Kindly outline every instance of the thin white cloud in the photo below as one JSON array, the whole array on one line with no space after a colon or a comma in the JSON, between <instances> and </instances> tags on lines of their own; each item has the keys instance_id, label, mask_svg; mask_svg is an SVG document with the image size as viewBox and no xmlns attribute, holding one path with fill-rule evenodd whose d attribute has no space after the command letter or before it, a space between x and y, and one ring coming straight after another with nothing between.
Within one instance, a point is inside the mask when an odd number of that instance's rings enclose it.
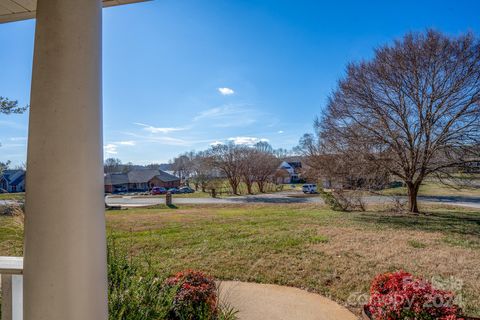
<instances>
[{"instance_id":1,"label":"thin white cloud","mask_svg":"<svg viewBox=\"0 0 480 320\"><path fill-rule=\"evenodd\" d=\"M238 137L233 137L228 139L228 141L230 141L238 145L245 145L250 146L254 145L259 142L269 142L269 140L265 138L249 137L244 137L240 136Z\"/></svg>"},{"instance_id":2,"label":"thin white cloud","mask_svg":"<svg viewBox=\"0 0 480 320\"><path fill-rule=\"evenodd\" d=\"M14 141L26 141L27 139L27 137L11 137L7 140Z\"/></svg>"},{"instance_id":3,"label":"thin white cloud","mask_svg":"<svg viewBox=\"0 0 480 320\"><path fill-rule=\"evenodd\" d=\"M181 128L165 127L155 127L147 124L139 123L133 123L136 125L144 127L144 130L154 134L162 133L165 134L172 132L185 130L185 128Z\"/></svg>"},{"instance_id":4,"label":"thin white cloud","mask_svg":"<svg viewBox=\"0 0 480 320\"><path fill-rule=\"evenodd\" d=\"M135 142L136 144L141 143L159 143L167 145L183 146L187 146L192 144L190 142L182 139L169 137L168 136L148 135L143 135L135 133L129 132L122 132L122 135L123 134L130 137L135 138Z\"/></svg>"},{"instance_id":5,"label":"thin white cloud","mask_svg":"<svg viewBox=\"0 0 480 320\"><path fill-rule=\"evenodd\" d=\"M117 147L119 147L115 144L109 143L111 144L104 145L104 152L107 154L114 155L112 154L117 154Z\"/></svg>"},{"instance_id":6,"label":"thin white cloud","mask_svg":"<svg viewBox=\"0 0 480 320\"><path fill-rule=\"evenodd\" d=\"M261 119L264 114L254 109L248 108L248 105L224 105L224 106L208 109L201 112L196 116L194 117L193 121L209 121L209 125L215 127L220 127L224 128L231 127L242 127L250 125L256 122Z\"/></svg>"},{"instance_id":7,"label":"thin white cloud","mask_svg":"<svg viewBox=\"0 0 480 320\"><path fill-rule=\"evenodd\" d=\"M281 134L285 133L284 132L283 130L280 130L276 133Z\"/></svg>"},{"instance_id":8,"label":"thin white cloud","mask_svg":"<svg viewBox=\"0 0 480 320\"><path fill-rule=\"evenodd\" d=\"M223 95L231 95L235 93L236 92L232 89L227 87L221 87L223 88L218 88L219 93Z\"/></svg>"},{"instance_id":9,"label":"thin white cloud","mask_svg":"<svg viewBox=\"0 0 480 320\"><path fill-rule=\"evenodd\" d=\"M136 142L132 140L128 140L130 141L119 141L118 144L126 146L135 146L136 144Z\"/></svg>"}]
</instances>

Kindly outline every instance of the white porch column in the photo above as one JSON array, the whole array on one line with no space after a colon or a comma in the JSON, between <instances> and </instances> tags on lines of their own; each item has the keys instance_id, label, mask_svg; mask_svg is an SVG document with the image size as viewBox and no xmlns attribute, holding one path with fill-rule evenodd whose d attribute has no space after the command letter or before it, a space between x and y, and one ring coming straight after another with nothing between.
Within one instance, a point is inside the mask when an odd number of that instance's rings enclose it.
<instances>
[{"instance_id":1,"label":"white porch column","mask_svg":"<svg viewBox=\"0 0 480 320\"><path fill-rule=\"evenodd\" d=\"M38 0L28 142L24 277L24 315L26 320L107 320L106 248L103 193L101 79L101 0Z\"/></svg>"}]
</instances>

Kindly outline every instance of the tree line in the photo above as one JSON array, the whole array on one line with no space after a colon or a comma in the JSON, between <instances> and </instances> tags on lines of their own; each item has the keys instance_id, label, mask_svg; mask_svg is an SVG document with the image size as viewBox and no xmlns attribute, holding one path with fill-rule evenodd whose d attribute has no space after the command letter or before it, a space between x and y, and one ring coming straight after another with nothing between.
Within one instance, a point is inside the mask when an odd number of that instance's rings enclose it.
<instances>
[{"instance_id":1,"label":"tree line","mask_svg":"<svg viewBox=\"0 0 480 320\"><path fill-rule=\"evenodd\" d=\"M232 143L213 145L207 150L197 152L193 151L182 154L172 160L172 170L183 179L192 183L198 188L204 191L211 186L212 182L222 179L226 179L233 193L238 195L240 183L244 183L249 194L253 194L253 189L256 184L259 192L265 192L265 188L267 184L272 178L278 168L281 161L280 156L286 152L283 149L275 150L266 142L260 142L252 146L240 145Z\"/></svg>"}]
</instances>

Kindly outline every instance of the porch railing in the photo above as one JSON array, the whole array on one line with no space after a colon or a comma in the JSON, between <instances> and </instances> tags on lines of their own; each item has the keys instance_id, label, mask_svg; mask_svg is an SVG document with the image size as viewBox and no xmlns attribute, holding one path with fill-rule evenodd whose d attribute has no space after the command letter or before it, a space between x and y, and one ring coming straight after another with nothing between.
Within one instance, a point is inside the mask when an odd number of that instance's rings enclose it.
<instances>
[{"instance_id":1,"label":"porch railing","mask_svg":"<svg viewBox=\"0 0 480 320\"><path fill-rule=\"evenodd\" d=\"M1 320L23 320L23 257L0 257L1 299Z\"/></svg>"}]
</instances>

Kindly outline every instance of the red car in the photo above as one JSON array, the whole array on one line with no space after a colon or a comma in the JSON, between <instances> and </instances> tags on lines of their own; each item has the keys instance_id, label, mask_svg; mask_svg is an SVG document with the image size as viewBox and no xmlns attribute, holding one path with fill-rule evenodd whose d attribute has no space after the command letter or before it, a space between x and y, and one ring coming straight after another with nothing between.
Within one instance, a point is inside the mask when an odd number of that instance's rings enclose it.
<instances>
[{"instance_id":1,"label":"red car","mask_svg":"<svg viewBox=\"0 0 480 320\"><path fill-rule=\"evenodd\" d=\"M168 190L163 187L153 187L150 193L153 195L157 195L166 194Z\"/></svg>"}]
</instances>

